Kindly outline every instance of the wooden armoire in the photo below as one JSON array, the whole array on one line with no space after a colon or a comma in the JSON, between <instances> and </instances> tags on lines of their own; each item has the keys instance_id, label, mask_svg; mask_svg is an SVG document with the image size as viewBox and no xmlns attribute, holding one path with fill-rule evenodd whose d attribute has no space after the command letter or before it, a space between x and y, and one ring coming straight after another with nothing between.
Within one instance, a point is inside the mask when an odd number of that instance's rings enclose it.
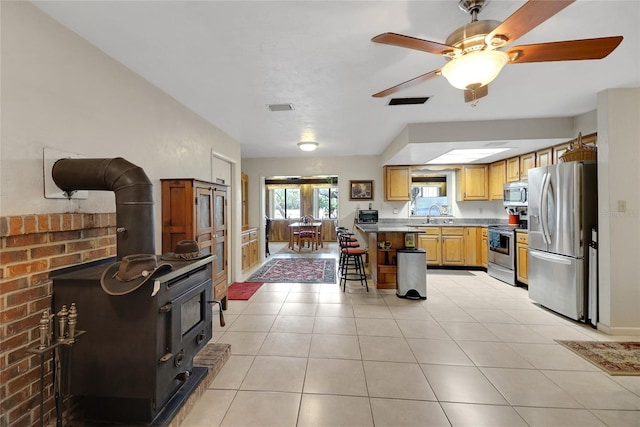
<instances>
[{"instance_id":1,"label":"wooden armoire","mask_svg":"<svg viewBox=\"0 0 640 427\"><path fill-rule=\"evenodd\" d=\"M222 185L200 180L186 178L184 179L161 179L162 191L162 253L173 252L178 242L182 240L195 240L203 253L209 253L216 256L213 265L212 273L213 295L214 299L222 301L223 309L227 308L227 289L228 285L227 262L228 253L227 240L227 187Z\"/></svg>"}]
</instances>

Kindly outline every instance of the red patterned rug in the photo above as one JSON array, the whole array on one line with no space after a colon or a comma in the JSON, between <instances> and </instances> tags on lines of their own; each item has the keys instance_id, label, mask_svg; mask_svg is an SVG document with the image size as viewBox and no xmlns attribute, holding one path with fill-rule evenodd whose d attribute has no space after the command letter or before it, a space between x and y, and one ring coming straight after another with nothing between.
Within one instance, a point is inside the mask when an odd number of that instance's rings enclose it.
<instances>
[{"instance_id":1,"label":"red patterned rug","mask_svg":"<svg viewBox=\"0 0 640 427\"><path fill-rule=\"evenodd\" d=\"M228 289L228 293L227 298L230 300L247 300L264 284L261 282L234 282Z\"/></svg>"},{"instance_id":2,"label":"red patterned rug","mask_svg":"<svg viewBox=\"0 0 640 427\"><path fill-rule=\"evenodd\" d=\"M588 341L573 341L555 340L560 344L564 346L611 375L616 375L635 376L640 375L640 342L610 342Z\"/></svg>"},{"instance_id":3,"label":"red patterned rug","mask_svg":"<svg viewBox=\"0 0 640 427\"><path fill-rule=\"evenodd\" d=\"M266 263L255 272L248 280L250 281L296 283L336 283L336 263L335 259L309 258L274 258Z\"/></svg>"}]
</instances>

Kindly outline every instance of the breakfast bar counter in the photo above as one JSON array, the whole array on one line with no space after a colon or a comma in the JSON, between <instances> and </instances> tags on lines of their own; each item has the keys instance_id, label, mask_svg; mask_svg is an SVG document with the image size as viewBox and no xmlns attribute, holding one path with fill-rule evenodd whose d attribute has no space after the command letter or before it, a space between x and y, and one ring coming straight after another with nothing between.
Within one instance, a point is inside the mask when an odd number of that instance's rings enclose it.
<instances>
[{"instance_id":1,"label":"breakfast bar counter","mask_svg":"<svg viewBox=\"0 0 640 427\"><path fill-rule=\"evenodd\" d=\"M396 252L398 249L415 248L417 244L417 234L425 232L417 227L389 224L357 224L356 228L366 235L368 249L368 266L370 275L373 282L378 289L396 289Z\"/></svg>"}]
</instances>

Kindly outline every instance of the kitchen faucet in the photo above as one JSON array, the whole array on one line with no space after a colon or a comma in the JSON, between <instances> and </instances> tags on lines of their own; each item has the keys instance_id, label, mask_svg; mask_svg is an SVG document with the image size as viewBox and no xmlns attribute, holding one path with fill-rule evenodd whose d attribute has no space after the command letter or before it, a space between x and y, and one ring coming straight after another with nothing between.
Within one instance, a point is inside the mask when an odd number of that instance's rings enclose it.
<instances>
[{"instance_id":1,"label":"kitchen faucet","mask_svg":"<svg viewBox=\"0 0 640 427\"><path fill-rule=\"evenodd\" d=\"M427 223L430 223L431 221L431 212L432 208L436 207L438 210L438 215L442 214L441 213L442 207L439 203L434 203L436 204L431 205L428 210L428 214Z\"/></svg>"}]
</instances>

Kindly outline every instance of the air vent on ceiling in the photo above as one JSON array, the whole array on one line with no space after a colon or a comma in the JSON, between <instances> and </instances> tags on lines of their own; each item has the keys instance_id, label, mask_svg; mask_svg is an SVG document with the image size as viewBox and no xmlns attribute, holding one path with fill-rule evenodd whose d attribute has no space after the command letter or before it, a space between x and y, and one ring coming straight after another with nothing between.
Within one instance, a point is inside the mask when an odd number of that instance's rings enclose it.
<instances>
[{"instance_id":1,"label":"air vent on ceiling","mask_svg":"<svg viewBox=\"0 0 640 427\"><path fill-rule=\"evenodd\" d=\"M294 110L294 108L292 104L288 103L284 104L269 104L268 106L269 110L273 112L280 111L289 111Z\"/></svg>"},{"instance_id":2,"label":"air vent on ceiling","mask_svg":"<svg viewBox=\"0 0 640 427\"><path fill-rule=\"evenodd\" d=\"M409 98L393 98L390 100L388 105L412 105L423 104L428 100L431 98L427 97L411 97Z\"/></svg>"},{"instance_id":3,"label":"air vent on ceiling","mask_svg":"<svg viewBox=\"0 0 640 427\"><path fill-rule=\"evenodd\" d=\"M501 146L507 144L508 141L495 141L485 144L484 146L488 147L495 146Z\"/></svg>"}]
</instances>

